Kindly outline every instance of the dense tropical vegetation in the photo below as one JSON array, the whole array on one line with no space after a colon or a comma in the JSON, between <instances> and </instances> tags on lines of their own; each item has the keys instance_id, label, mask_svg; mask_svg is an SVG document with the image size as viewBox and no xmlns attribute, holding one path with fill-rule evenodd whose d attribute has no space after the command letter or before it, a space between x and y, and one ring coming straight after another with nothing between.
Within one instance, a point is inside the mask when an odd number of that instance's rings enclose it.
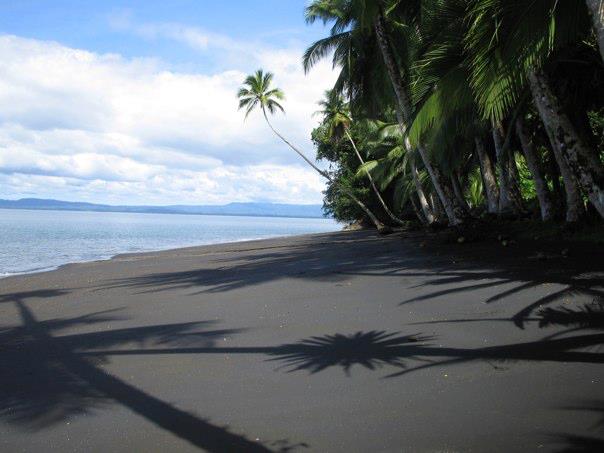
<instances>
[{"instance_id":1,"label":"dense tropical vegetation","mask_svg":"<svg viewBox=\"0 0 604 453\"><path fill-rule=\"evenodd\" d=\"M413 219L425 224L463 225L475 219L493 216L516 218L539 218L544 221L563 220L572 224L582 221L602 222L604 215L604 5L600 0L351 0L314 0L306 9L306 22L320 21L330 27L329 34L309 47L302 60L307 72L321 59L331 58L340 75L320 105L321 124L311 133L318 157L331 163L329 170L321 170L299 151L295 150L328 180L324 208L340 220L370 219L380 229L384 223L394 226ZM283 95L270 87L270 76L259 72L247 79L240 94L241 108L260 106L266 116L282 106L270 103Z\"/></svg>"}]
</instances>

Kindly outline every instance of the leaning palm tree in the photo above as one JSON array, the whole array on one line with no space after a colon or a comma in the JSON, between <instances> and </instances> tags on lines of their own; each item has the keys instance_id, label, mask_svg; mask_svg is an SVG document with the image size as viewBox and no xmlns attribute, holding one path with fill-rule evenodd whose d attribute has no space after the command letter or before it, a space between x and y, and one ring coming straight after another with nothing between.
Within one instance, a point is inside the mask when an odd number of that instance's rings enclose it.
<instances>
[{"instance_id":1,"label":"leaning palm tree","mask_svg":"<svg viewBox=\"0 0 604 453\"><path fill-rule=\"evenodd\" d=\"M284 108L280 103L284 98L284 92L278 88L272 88L273 74L259 69L254 74L247 77L244 82L238 93L239 103L239 109L245 109L247 118L251 112L258 108L260 108L267 123L272 132L294 151L309 165L322 176L346 195L350 197L366 214L381 233L390 231L362 201L355 196L351 189L333 179L329 173L321 169L292 144L274 128L269 119L268 113L273 114L278 111L285 112Z\"/></svg>"},{"instance_id":2,"label":"leaning palm tree","mask_svg":"<svg viewBox=\"0 0 604 453\"><path fill-rule=\"evenodd\" d=\"M590 38L591 29L588 11L583 2L561 2L554 0L542 0L538 2L528 2L521 0L472 0L467 19L472 25L465 39L466 47L472 49L470 62L471 68L470 81L478 103L485 117L497 122L505 118L523 96L524 90L528 89L552 143L552 148L561 171L567 166L570 174L565 180L574 181L604 219L604 167L595 149L583 136L573 122L563 103L554 90L552 82L547 74L548 64L555 62L556 52L570 45L575 45Z\"/></svg>"},{"instance_id":3,"label":"leaning palm tree","mask_svg":"<svg viewBox=\"0 0 604 453\"><path fill-rule=\"evenodd\" d=\"M305 53L303 60L304 66L307 71L319 60L329 55L329 51L334 50L334 65L339 65L343 54L342 49L351 35L371 36L376 42L392 86L396 98L395 107L401 131L406 131L411 121L413 113L412 103L397 61L394 44L391 38L387 10L406 18L410 23L414 22L421 9L419 0L406 1L382 0L314 0L306 9L306 19L309 24L318 20L326 24L332 21L331 35L327 38L315 42ZM443 205L450 223L455 226L461 224L467 219L467 214L457 202L450 186L439 168L430 159L430 155L422 143L418 143L417 149L439 198ZM397 50L406 50L411 47L404 37L399 37L403 41L398 45ZM360 72L360 67L347 73Z\"/></svg>"},{"instance_id":4,"label":"leaning palm tree","mask_svg":"<svg viewBox=\"0 0 604 453\"><path fill-rule=\"evenodd\" d=\"M323 123L327 125L328 129L328 135L332 140L337 141L344 135L351 145L360 163L373 191L387 215L395 222L401 225L406 223L397 217L389 208L378 189L370 172L366 167L364 159L360 153L356 144L350 133L350 127L352 120L349 110L342 95L333 90L326 90L324 99L319 102L321 110L315 113L323 115Z\"/></svg>"}]
</instances>

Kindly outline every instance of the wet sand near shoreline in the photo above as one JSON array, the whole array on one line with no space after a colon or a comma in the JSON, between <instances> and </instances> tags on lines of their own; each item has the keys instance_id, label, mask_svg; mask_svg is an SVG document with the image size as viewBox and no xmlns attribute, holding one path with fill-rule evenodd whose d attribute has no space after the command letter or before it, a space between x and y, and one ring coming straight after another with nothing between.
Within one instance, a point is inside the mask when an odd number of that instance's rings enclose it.
<instances>
[{"instance_id":1,"label":"wet sand near shoreline","mask_svg":"<svg viewBox=\"0 0 604 453\"><path fill-rule=\"evenodd\" d=\"M118 256L112 260L68 265L51 272L0 279L0 451L251 451L384 452L499 451L596 451L604 449L604 253L597 247L579 246L563 257L553 244L545 254L529 243L505 247L493 243L435 244L420 236L394 234L383 238L370 231L321 234Z\"/></svg>"}]
</instances>

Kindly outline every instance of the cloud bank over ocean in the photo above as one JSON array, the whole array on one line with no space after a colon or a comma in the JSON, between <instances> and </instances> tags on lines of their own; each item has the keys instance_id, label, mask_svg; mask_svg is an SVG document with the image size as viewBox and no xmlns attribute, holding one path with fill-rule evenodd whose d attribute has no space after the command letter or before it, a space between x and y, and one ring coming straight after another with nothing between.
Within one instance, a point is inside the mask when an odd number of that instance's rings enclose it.
<instances>
[{"instance_id":1,"label":"cloud bank over ocean","mask_svg":"<svg viewBox=\"0 0 604 453\"><path fill-rule=\"evenodd\" d=\"M320 178L271 135L258 114L244 122L243 113L237 111L236 90L251 68L262 67L276 74L276 83L286 91L287 115L275 118L275 125L311 154L310 132L318 121L312 115L324 90L334 82L335 74L327 62L304 76L300 61L303 48L287 44L280 48L245 42L175 23L133 23L129 16L110 19L110 27L152 43L162 40L200 52L204 57L220 61L221 70L181 69L159 57L131 57L70 47L53 41L25 38L13 35L0 35L0 162L0 197L13 198L32 196L111 203L148 204L189 203L219 204L234 201L265 201L295 203L319 203L324 185Z\"/></svg>"}]
</instances>

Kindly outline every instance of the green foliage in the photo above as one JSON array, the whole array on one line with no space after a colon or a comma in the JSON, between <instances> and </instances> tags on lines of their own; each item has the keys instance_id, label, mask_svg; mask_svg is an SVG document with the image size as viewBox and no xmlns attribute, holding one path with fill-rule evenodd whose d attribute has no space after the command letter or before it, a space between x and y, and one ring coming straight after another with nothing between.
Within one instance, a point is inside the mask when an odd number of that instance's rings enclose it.
<instances>
[{"instance_id":1,"label":"green foliage","mask_svg":"<svg viewBox=\"0 0 604 453\"><path fill-rule=\"evenodd\" d=\"M471 26L464 39L465 46L469 53L470 83L481 112L484 117L497 122L504 120L506 116L516 105L522 96L528 74L533 67L543 65L554 51L570 44L579 42L587 37L591 29L585 1L535 0L470 0L467 19Z\"/></svg>"},{"instance_id":2,"label":"green foliage","mask_svg":"<svg viewBox=\"0 0 604 453\"><path fill-rule=\"evenodd\" d=\"M508 131L507 152L514 152L520 191L526 205L538 204L535 183L523 156L519 153L514 124L517 115L523 115L526 128L547 169L546 180L551 189L560 187L561 180L548 138L538 113L532 106L527 80L534 68L541 68L553 80L552 87L573 124L588 143L592 143L604 160L604 70L584 1L551 0L313 0L305 10L308 23L318 21L330 27L328 36L311 45L302 59L307 72L320 60L331 55L333 65L341 71L334 87L321 107L324 121L312 134L318 157L330 161L334 175L359 192L363 200L379 211L371 194L361 182L366 170L370 172L378 187L388 197L387 203L401 211L409 208L411 197L418 200L411 170L412 161L418 168L421 189L429 195L436 192L416 149L421 144L429 159L445 176L458 175L466 201L475 210L485 206L483 182L475 149L477 137L481 139L497 167L491 130L496 126ZM403 83L402 94L411 100L411 109L404 108L404 124L394 114L400 110L376 34L377 20L383 24ZM349 220L355 210L335 191L327 190L326 203L339 218ZM361 168L346 141L341 139L345 130L350 131L366 162ZM564 192L558 191L558 205L564 204Z\"/></svg>"},{"instance_id":3,"label":"green foliage","mask_svg":"<svg viewBox=\"0 0 604 453\"><path fill-rule=\"evenodd\" d=\"M264 73L262 69L258 69L255 74L247 77L244 82L244 86L238 91L239 105L239 109L245 109L247 118L252 111L258 107L266 114L266 109L272 114L279 110L284 112L282 105L277 101L284 100L284 94L279 88L271 88L272 81L274 76L271 72Z\"/></svg>"},{"instance_id":4,"label":"green foliage","mask_svg":"<svg viewBox=\"0 0 604 453\"><path fill-rule=\"evenodd\" d=\"M323 208L326 214L331 215L338 221L351 222L366 218L365 214L358 205L342 192L338 187L339 183L351 189L355 196L368 206L374 212L379 212L379 204L368 187L364 175L358 175L359 169L359 163L348 141L334 141L329 131L329 123L324 123L312 131L312 139L317 151L317 158L330 162L330 173L333 179L328 185L324 195L324 204Z\"/></svg>"},{"instance_id":5,"label":"green foliage","mask_svg":"<svg viewBox=\"0 0 604 453\"><path fill-rule=\"evenodd\" d=\"M596 145L602 160L604 161L604 108L599 109L601 110L595 111L591 111L587 112L589 122L592 133L593 133Z\"/></svg>"},{"instance_id":6,"label":"green foliage","mask_svg":"<svg viewBox=\"0 0 604 453\"><path fill-rule=\"evenodd\" d=\"M468 175L468 183L466 187L465 196L471 208L478 208L484 205L485 199L483 189L483 184L482 177L480 173L480 169L476 167Z\"/></svg>"},{"instance_id":7,"label":"green foliage","mask_svg":"<svg viewBox=\"0 0 604 453\"><path fill-rule=\"evenodd\" d=\"M520 178L519 183L520 189L523 199L528 200L533 200L537 197L535 185L533 177L527 165L526 160L522 155L517 153L514 155Z\"/></svg>"}]
</instances>

